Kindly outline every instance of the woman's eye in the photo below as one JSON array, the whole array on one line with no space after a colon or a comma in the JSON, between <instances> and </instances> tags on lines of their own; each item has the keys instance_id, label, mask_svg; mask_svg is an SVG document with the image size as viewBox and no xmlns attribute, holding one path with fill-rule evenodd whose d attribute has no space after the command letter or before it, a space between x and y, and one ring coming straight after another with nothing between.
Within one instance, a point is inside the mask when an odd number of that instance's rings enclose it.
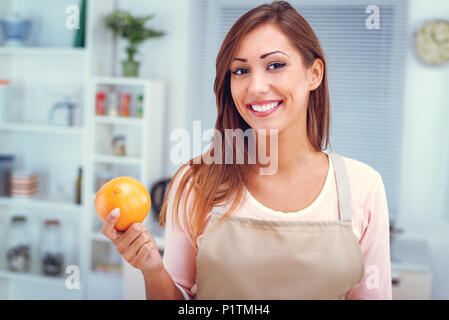
<instances>
[{"instance_id":1,"label":"woman's eye","mask_svg":"<svg viewBox=\"0 0 449 320\"><path fill-rule=\"evenodd\" d=\"M285 63L277 62L270 64L267 69L269 70L273 70L280 69L286 65ZM245 74L249 72L248 69L244 68L239 68L232 72L232 73L238 76L244 75Z\"/></svg>"},{"instance_id":2,"label":"woman's eye","mask_svg":"<svg viewBox=\"0 0 449 320\"><path fill-rule=\"evenodd\" d=\"M247 70L245 69L239 68L233 72L232 73L238 76L242 75L242 74L238 72L241 70Z\"/></svg>"},{"instance_id":3,"label":"woman's eye","mask_svg":"<svg viewBox=\"0 0 449 320\"><path fill-rule=\"evenodd\" d=\"M271 64L268 66L268 70L271 66L281 66L277 68L274 68L274 70L277 69L279 69L283 67L284 65L285 67L285 63L282 63L276 62ZM271 70L273 70L272 68Z\"/></svg>"}]
</instances>

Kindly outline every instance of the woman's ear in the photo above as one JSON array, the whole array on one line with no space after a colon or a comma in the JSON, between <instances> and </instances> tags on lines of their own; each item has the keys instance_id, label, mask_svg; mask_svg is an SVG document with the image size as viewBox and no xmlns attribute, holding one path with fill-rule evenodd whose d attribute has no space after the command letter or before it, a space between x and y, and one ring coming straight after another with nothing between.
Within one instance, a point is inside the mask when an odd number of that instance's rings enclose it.
<instances>
[{"instance_id":1,"label":"woman's ear","mask_svg":"<svg viewBox=\"0 0 449 320\"><path fill-rule=\"evenodd\" d=\"M319 87L321 83L323 77L324 69L324 65L322 60L318 58L317 58L309 69L308 72L309 86L309 90L312 91Z\"/></svg>"}]
</instances>

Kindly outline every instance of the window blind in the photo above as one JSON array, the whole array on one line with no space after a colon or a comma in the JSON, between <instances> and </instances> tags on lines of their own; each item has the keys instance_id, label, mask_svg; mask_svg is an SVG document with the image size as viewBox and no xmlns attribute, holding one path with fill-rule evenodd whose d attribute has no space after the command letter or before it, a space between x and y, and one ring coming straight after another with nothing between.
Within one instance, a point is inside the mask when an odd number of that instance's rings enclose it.
<instances>
[{"instance_id":1,"label":"window blind","mask_svg":"<svg viewBox=\"0 0 449 320\"><path fill-rule=\"evenodd\" d=\"M397 214L399 202L400 174L402 139L403 101L405 78L405 59L408 42L407 38L408 0L376 1L376 5L379 9L380 29L368 29L365 23L370 14L364 11L373 3L365 1L348 0L337 3L329 1L303 1L289 1L309 23L317 35L327 57L331 110L330 142L332 149L342 155L367 163L380 173L385 185L391 218ZM230 28L239 17L252 8L267 2L255 1L247 1L193 0L193 22L194 34L192 48L193 52L189 102L188 106L191 117L188 121L191 129L193 120L201 120L202 130L214 127L217 113L213 85L215 74L215 60L222 41Z\"/></svg>"}]
</instances>

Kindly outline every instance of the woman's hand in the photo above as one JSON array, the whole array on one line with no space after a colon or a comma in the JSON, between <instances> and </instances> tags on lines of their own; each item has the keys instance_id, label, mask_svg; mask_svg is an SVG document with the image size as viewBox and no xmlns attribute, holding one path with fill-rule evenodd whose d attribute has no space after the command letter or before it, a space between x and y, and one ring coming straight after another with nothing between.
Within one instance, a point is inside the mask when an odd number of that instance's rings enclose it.
<instances>
[{"instance_id":1,"label":"woman's hand","mask_svg":"<svg viewBox=\"0 0 449 320\"><path fill-rule=\"evenodd\" d=\"M144 275L150 276L159 275L163 268L163 265L161 257L155 241L151 234L147 230L144 224L140 223L134 223L127 228L123 233L115 229L114 226L118 219L120 214L120 209L116 208L109 213L104 222L102 232L116 247L119 254L123 256L126 261L134 267L141 270Z\"/></svg>"}]
</instances>

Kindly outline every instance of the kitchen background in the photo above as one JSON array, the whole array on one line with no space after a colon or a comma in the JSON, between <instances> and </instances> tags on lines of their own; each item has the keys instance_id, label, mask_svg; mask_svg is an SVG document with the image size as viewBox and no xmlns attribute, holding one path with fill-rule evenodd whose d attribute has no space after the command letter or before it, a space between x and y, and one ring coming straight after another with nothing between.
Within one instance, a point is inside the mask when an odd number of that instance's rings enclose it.
<instances>
[{"instance_id":1,"label":"kitchen background","mask_svg":"<svg viewBox=\"0 0 449 320\"><path fill-rule=\"evenodd\" d=\"M215 58L222 40L232 23L246 11L266 1L174 0L161 2L154 0L40 0L5 0L0 2L0 299L144 299L144 287L140 273L124 262L101 233L101 224L94 211L93 200L100 185L114 176L125 175L136 177L152 191L153 205L151 213L145 221L163 253L164 231L156 223L158 198L162 198L165 184L181 164L170 161L170 152L175 143L170 137L174 129L184 128L192 132L192 121L201 120L202 131L213 126L216 113L213 86ZM333 116L331 140L334 151L367 163L380 172L384 180L390 209L393 299L449 299L449 208L449 135L446 130L449 117L449 2L442 0L385 0L305 1L290 1L314 28L328 57L331 98ZM128 42L112 33L104 24L104 18L117 9L125 10L136 16L155 15L144 25L162 34L141 43L134 60L140 62L137 77L134 63L125 63Z\"/></svg>"}]
</instances>

